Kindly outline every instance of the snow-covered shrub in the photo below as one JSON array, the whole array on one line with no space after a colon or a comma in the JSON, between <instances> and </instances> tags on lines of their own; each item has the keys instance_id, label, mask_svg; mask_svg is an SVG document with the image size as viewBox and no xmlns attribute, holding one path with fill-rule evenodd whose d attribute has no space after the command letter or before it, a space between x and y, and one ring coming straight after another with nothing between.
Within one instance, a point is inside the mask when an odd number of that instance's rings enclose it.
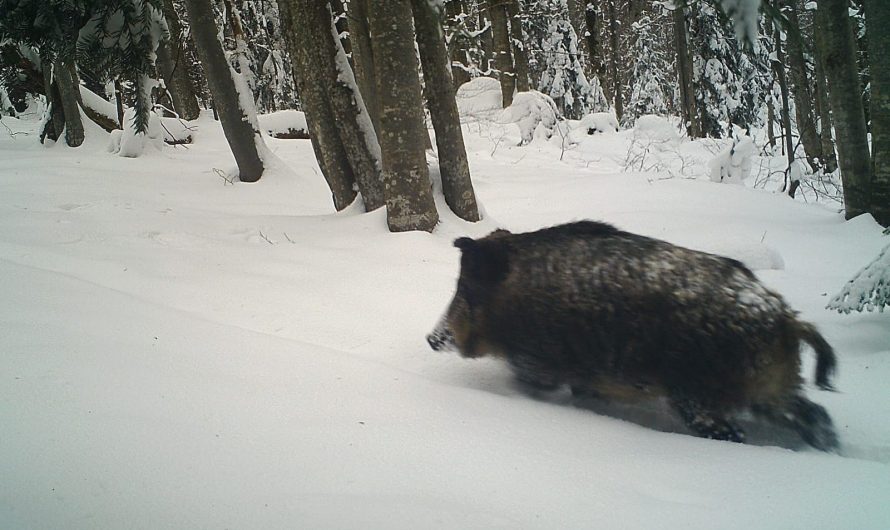
<instances>
[{"instance_id":1,"label":"snow-covered shrub","mask_svg":"<svg viewBox=\"0 0 890 530\"><path fill-rule=\"evenodd\" d=\"M599 133L613 132L617 132L619 128L618 120L611 112L600 112L586 115L581 119L577 128L586 131L586 134L591 135Z\"/></svg>"},{"instance_id":2,"label":"snow-covered shrub","mask_svg":"<svg viewBox=\"0 0 890 530\"><path fill-rule=\"evenodd\" d=\"M710 181L742 185L746 179L751 175L752 159L756 149L753 140L749 135L735 138L732 145L721 152L709 162Z\"/></svg>"},{"instance_id":3,"label":"snow-covered shrub","mask_svg":"<svg viewBox=\"0 0 890 530\"><path fill-rule=\"evenodd\" d=\"M502 111L497 121L502 124L513 123L519 125L521 136L521 146L529 143L536 137L542 137L548 139L553 136L555 129L561 119L555 102L548 96L533 90L528 92L522 92L515 95L511 105Z\"/></svg>"},{"instance_id":4,"label":"snow-covered shrub","mask_svg":"<svg viewBox=\"0 0 890 530\"><path fill-rule=\"evenodd\" d=\"M865 310L870 312L876 310L882 313L886 306L890 306L890 244L881 251L878 257L856 274L830 302L827 307L842 313L849 313L853 311L861 312Z\"/></svg>"},{"instance_id":5,"label":"snow-covered shrub","mask_svg":"<svg viewBox=\"0 0 890 530\"><path fill-rule=\"evenodd\" d=\"M635 141L649 144L656 150L662 150L668 147L673 148L680 144L681 138L676 126L667 119L663 117L655 115L645 115L638 117L635 123L633 133L633 138Z\"/></svg>"},{"instance_id":6,"label":"snow-covered shrub","mask_svg":"<svg viewBox=\"0 0 890 530\"><path fill-rule=\"evenodd\" d=\"M258 120L261 130L276 138L282 138L293 139L297 138L308 139L309 137L308 128L304 112L295 110L282 110L266 114L259 115Z\"/></svg>"},{"instance_id":7,"label":"snow-covered shrub","mask_svg":"<svg viewBox=\"0 0 890 530\"><path fill-rule=\"evenodd\" d=\"M491 117L502 109L502 98L500 82L496 79L488 77L478 77L460 86L455 96L459 112L462 117Z\"/></svg>"}]
</instances>

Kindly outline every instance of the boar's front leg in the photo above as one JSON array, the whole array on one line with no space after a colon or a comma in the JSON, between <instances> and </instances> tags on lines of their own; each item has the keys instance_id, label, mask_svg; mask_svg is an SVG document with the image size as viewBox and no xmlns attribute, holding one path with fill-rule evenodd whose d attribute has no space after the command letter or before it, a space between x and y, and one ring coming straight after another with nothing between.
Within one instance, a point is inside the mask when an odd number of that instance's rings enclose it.
<instances>
[{"instance_id":1,"label":"boar's front leg","mask_svg":"<svg viewBox=\"0 0 890 530\"><path fill-rule=\"evenodd\" d=\"M520 386L525 391L532 394L540 392L550 392L558 389L562 383L551 368L539 360L531 357L519 355L509 357L509 363Z\"/></svg>"},{"instance_id":2,"label":"boar's front leg","mask_svg":"<svg viewBox=\"0 0 890 530\"><path fill-rule=\"evenodd\" d=\"M706 438L736 442L744 442L745 435L742 429L728 420L719 413L711 409L699 401L694 399L683 397L675 397L670 401L689 429L699 436Z\"/></svg>"},{"instance_id":3,"label":"boar's front leg","mask_svg":"<svg viewBox=\"0 0 890 530\"><path fill-rule=\"evenodd\" d=\"M798 433L805 442L817 449L824 451L833 451L838 449L839 441L831 419L826 410L821 406L800 395L795 395L780 405L760 404L752 406L752 412L762 416L776 424L791 428Z\"/></svg>"}]
</instances>

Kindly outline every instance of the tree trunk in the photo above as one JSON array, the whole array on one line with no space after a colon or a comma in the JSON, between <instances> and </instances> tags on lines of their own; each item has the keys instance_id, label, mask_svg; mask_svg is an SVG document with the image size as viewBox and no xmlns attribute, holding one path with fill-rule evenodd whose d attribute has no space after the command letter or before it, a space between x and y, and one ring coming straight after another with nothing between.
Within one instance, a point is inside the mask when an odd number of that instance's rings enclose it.
<instances>
[{"instance_id":1,"label":"tree trunk","mask_svg":"<svg viewBox=\"0 0 890 530\"><path fill-rule=\"evenodd\" d=\"M813 99L807 75L797 7L797 0L784 0L786 7L786 11L791 27L787 33L787 42L788 62L795 104L795 112L802 145L809 164L814 172L825 166L823 160L822 147L816 127L813 111Z\"/></svg>"},{"instance_id":2,"label":"tree trunk","mask_svg":"<svg viewBox=\"0 0 890 530\"><path fill-rule=\"evenodd\" d=\"M600 81L602 86L602 61L600 57L600 51L598 43L598 17L596 5L596 0L585 0L585 27L584 40L586 44L588 56L588 62L592 72Z\"/></svg>"},{"instance_id":3,"label":"tree trunk","mask_svg":"<svg viewBox=\"0 0 890 530\"><path fill-rule=\"evenodd\" d=\"M693 79L692 59L688 43L688 32L686 19L685 8L677 7L672 12L674 27L674 41L677 58L677 65L678 77L681 100L681 114L687 130L687 135L691 138L702 138L701 128L697 113Z\"/></svg>"},{"instance_id":4,"label":"tree trunk","mask_svg":"<svg viewBox=\"0 0 890 530\"><path fill-rule=\"evenodd\" d=\"M814 49L815 69L814 67L817 112L819 117L820 135L825 173L834 173L838 167L836 151L833 133L833 121L831 117L831 109L829 100L827 79L825 74L824 61L821 50L824 37L824 33L817 28L818 24L814 24L814 30L813 35L815 44Z\"/></svg>"},{"instance_id":5,"label":"tree trunk","mask_svg":"<svg viewBox=\"0 0 890 530\"><path fill-rule=\"evenodd\" d=\"M370 25L381 110L381 145L388 225L392 232L415 230L432 231L439 220L432 195L423 139L428 136L425 125L417 60L415 52L410 0L378 0L369 14Z\"/></svg>"},{"instance_id":6,"label":"tree trunk","mask_svg":"<svg viewBox=\"0 0 890 530\"><path fill-rule=\"evenodd\" d=\"M510 30L510 34L514 64L514 70L516 81L516 92L528 92L530 88L529 83L529 61L523 34L521 15L518 0L512 0L506 6Z\"/></svg>"},{"instance_id":7,"label":"tree trunk","mask_svg":"<svg viewBox=\"0 0 890 530\"><path fill-rule=\"evenodd\" d=\"M58 88L59 101L64 115L64 124L66 144L70 147L78 147L84 142L84 131L78 103L79 95L79 84L74 81L67 63L58 59L53 62L53 71L54 81Z\"/></svg>"},{"instance_id":8,"label":"tree trunk","mask_svg":"<svg viewBox=\"0 0 890 530\"><path fill-rule=\"evenodd\" d=\"M451 63L451 70L453 82L455 90L470 80L470 76L466 69L468 65L468 55L465 43L465 39L455 35L452 39L449 56ZM457 21L465 14L464 9L463 0L453 0L445 3L445 12L447 20L452 21Z\"/></svg>"},{"instance_id":9,"label":"tree trunk","mask_svg":"<svg viewBox=\"0 0 890 530\"><path fill-rule=\"evenodd\" d=\"M613 94L616 117L620 123L623 113L623 91L621 75L621 68L619 56L619 22L615 4L616 0L607 0L610 28L610 46L611 66L613 81Z\"/></svg>"},{"instance_id":10,"label":"tree trunk","mask_svg":"<svg viewBox=\"0 0 890 530\"><path fill-rule=\"evenodd\" d=\"M767 130L768 142L771 148L775 148L776 144L776 139L774 127L775 117L775 112L772 97L767 101L768 119L767 126Z\"/></svg>"},{"instance_id":11,"label":"tree trunk","mask_svg":"<svg viewBox=\"0 0 890 530\"><path fill-rule=\"evenodd\" d=\"M877 221L884 226L890 226L890 4L885 0L865 0L871 82L871 118L873 169L871 212Z\"/></svg>"},{"instance_id":12,"label":"tree trunk","mask_svg":"<svg viewBox=\"0 0 890 530\"><path fill-rule=\"evenodd\" d=\"M786 77L784 54L781 45L781 32L777 26L774 33L775 51L776 60L773 63L773 69L780 88L782 99L781 115L785 150L788 160L788 167L786 170L786 180L781 191L786 192L793 198L799 184L796 180L789 183L788 179L792 174L792 169L795 159L795 150L793 140L791 125L789 94L789 89Z\"/></svg>"},{"instance_id":13,"label":"tree trunk","mask_svg":"<svg viewBox=\"0 0 890 530\"><path fill-rule=\"evenodd\" d=\"M185 50L181 24L173 4L172 0L164 0L162 5L163 11L169 30L169 40L160 43L157 52L157 67L172 100L174 110L182 119L193 120L199 116L200 111L197 99L190 80L185 62Z\"/></svg>"},{"instance_id":14,"label":"tree trunk","mask_svg":"<svg viewBox=\"0 0 890 530\"><path fill-rule=\"evenodd\" d=\"M471 179L455 96L455 87L452 81L448 64L449 59L441 26L435 12L427 0L412 0L417 41L425 83L425 93L431 118L436 135L436 141L443 191L447 203L453 212L463 219L473 222L480 220Z\"/></svg>"},{"instance_id":15,"label":"tree trunk","mask_svg":"<svg viewBox=\"0 0 890 530\"><path fill-rule=\"evenodd\" d=\"M373 52L368 25L368 0L350 0L349 18L350 36L352 43L353 66L358 86L376 133L379 138L379 122L380 116L377 92L377 82L375 74Z\"/></svg>"},{"instance_id":16,"label":"tree trunk","mask_svg":"<svg viewBox=\"0 0 890 530\"><path fill-rule=\"evenodd\" d=\"M846 0L818 0L817 17L819 21L820 31L824 33L824 48L822 52L829 84L831 104L837 136L837 145L844 190L846 217L849 219L868 211L870 207L870 158L864 113L861 96L862 92L858 76L855 46Z\"/></svg>"},{"instance_id":17,"label":"tree trunk","mask_svg":"<svg viewBox=\"0 0 890 530\"><path fill-rule=\"evenodd\" d=\"M210 0L185 0L194 43L206 74L209 87L227 140L237 163L240 180L244 182L255 182L261 177L264 167L258 151L256 140L257 133L253 128L241 104L233 75L218 38L213 9Z\"/></svg>"},{"instance_id":18,"label":"tree trunk","mask_svg":"<svg viewBox=\"0 0 890 530\"><path fill-rule=\"evenodd\" d=\"M279 3L283 19L291 19L291 23L282 24L291 54L295 59L295 72L299 92L307 114L307 124L313 137L313 146L319 156L318 161L335 197L335 206L340 208L350 194L344 192L348 183L357 183L366 211L372 211L384 205L384 193L380 173L380 156L377 135L333 25L332 13L327 2L312 0L290 0ZM312 125L308 123L311 115Z\"/></svg>"},{"instance_id":19,"label":"tree trunk","mask_svg":"<svg viewBox=\"0 0 890 530\"><path fill-rule=\"evenodd\" d=\"M499 72L502 94L502 105L505 109L512 104L513 96L516 86L516 77L514 71L506 9L504 4L511 0L488 0L488 12L492 27L493 47L495 58L495 66Z\"/></svg>"}]
</instances>

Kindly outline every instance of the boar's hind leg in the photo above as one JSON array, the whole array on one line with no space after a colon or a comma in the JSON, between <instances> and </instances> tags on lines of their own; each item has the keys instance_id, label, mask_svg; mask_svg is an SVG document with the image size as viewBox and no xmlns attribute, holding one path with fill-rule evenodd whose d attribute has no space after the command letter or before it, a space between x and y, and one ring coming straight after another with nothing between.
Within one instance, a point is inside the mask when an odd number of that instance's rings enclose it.
<instances>
[{"instance_id":1,"label":"boar's hind leg","mask_svg":"<svg viewBox=\"0 0 890 530\"><path fill-rule=\"evenodd\" d=\"M761 404L752 406L752 412L762 416L772 422L792 429L798 433L805 442L817 449L824 451L836 450L839 445L838 438L833 426L832 420L825 409L802 396L797 395L792 397L781 405L769 405Z\"/></svg>"},{"instance_id":2,"label":"boar's hind leg","mask_svg":"<svg viewBox=\"0 0 890 530\"><path fill-rule=\"evenodd\" d=\"M744 431L717 412L707 407L697 400L686 398L675 398L670 401L689 429L699 436L706 438L743 443L745 435Z\"/></svg>"}]
</instances>

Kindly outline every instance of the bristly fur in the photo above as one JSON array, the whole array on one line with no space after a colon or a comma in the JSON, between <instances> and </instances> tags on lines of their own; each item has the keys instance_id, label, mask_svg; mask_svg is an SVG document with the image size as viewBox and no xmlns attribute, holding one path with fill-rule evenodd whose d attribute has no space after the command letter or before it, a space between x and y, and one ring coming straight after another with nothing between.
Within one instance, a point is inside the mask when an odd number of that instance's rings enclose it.
<instances>
[{"instance_id":1,"label":"bristly fur","mask_svg":"<svg viewBox=\"0 0 890 530\"><path fill-rule=\"evenodd\" d=\"M678 247L666 242L622 231L606 223L584 221L521 234L500 231L476 241L464 237L454 242L462 251L459 288L435 340L447 336L465 356L504 355L522 382L545 388L566 384L579 394L625 396L627 389L645 389L667 395L692 430L703 436L741 441L743 433L726 418L733 412L749 407L771 418L788 414L792 403L811 418L828 418L827 413L801 396L799 348L802 340L812 345L817 355L816 384L830 389L828 378L837 364L832 349L812 325L800 321L780 295L763 286L749 269L736 260ZM812 425L801 419L790 423L807 440L824 450L837 445L830 420Z\"/></svg>"}]
</instances>

